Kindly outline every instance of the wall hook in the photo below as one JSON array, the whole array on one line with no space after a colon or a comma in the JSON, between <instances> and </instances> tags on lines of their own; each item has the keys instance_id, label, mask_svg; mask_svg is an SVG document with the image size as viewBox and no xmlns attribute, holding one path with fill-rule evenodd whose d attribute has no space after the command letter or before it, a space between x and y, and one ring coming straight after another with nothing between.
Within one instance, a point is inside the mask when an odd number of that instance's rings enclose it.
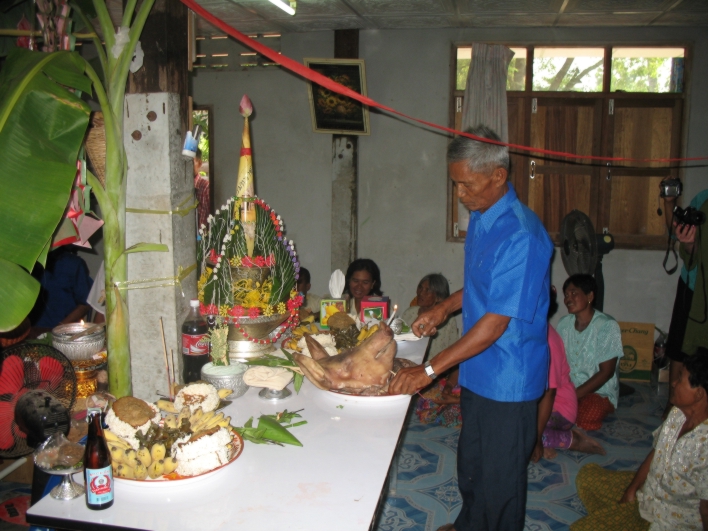
<instances>
[{"instance_id":1,"label":"wall hook","mask_svg":"<svg viewBox=\"0 0 708 531\"><path fill-rule=\"evenodd\" d=\"M533 160L531 160L530 163L530 179L534 179L535 177L535 172L536 162Z\"/></svg>"},{"instance_id":2,"label":"wall hook","mask_svg":"<svg viewBox=\"0 0 708 531\"><path fill-rule=\"evenodd\" d=\"M611 163L609 162L607 162L607 170L606 179L609 181L611 178Z\"/></svg>"}]
</instances>

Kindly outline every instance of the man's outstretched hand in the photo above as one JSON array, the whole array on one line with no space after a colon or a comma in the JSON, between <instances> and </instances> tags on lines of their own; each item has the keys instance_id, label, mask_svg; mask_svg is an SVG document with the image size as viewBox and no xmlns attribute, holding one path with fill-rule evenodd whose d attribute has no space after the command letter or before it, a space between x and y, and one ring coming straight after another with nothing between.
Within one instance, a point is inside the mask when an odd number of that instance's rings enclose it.
<instances>
[{"instance_id":1,"label":"man's outstretched hand","mask_svg":"<svg viewBox=\"0 0 708 531\"><path fill-rule=\"evenodd\" d=\"M427 311L418 316L411 326L411 331L418 337L429 337L434 335L437 331L437 326L444 322L447 317L447 311L442 304L437 304Z\"/></svg>"},{"instance_id":2,"label":"man's outstretched hand","mask_svg":"<svg viewBox=\"0 0 708 531\"><path fill-rule=\"evenodd\" d=\"M389 384L389 395L404 394L411 395L430 384L432 380L426 373L422 365L420 366L400 369Z\"/></svg>"}]
</instances>

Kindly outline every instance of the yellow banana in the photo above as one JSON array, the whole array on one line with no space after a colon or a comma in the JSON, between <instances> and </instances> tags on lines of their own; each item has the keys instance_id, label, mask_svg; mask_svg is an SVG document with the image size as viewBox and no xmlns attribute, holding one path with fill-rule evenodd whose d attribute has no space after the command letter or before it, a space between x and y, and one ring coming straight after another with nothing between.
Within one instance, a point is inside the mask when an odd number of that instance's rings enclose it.
<instances>
[{"instance_id":1,"label":"yellow banana","mask_svg":"<svg viewBox=\"0 0 708 531\"><path fill-rule=\"evenodd\" d=\"M128 443L114 433L108 429L104 429L104 435L108 443L116 443L119 445L124 446L128 446Z\"/></svg>"},{"instance_id":2,"label":"yellow banana","mask_svg":"<svg viewBox=\"0 0 708 531\"><path fill-rule=\"evenodd\" d=\"M123 462L124 453L123 449L116 446L110 446L110 450L112 462L117 465Z\"/></svg>"},{"instance_id":3,"label":"yellow banana","mask_svg":"<svg viewBox=\"0 0 708 531\"><path fill-rule=\"evenodd\" d=\"M223 413L220 413L216 416L213 411L204 414L196 423L192 425L192 431L196 433L196 432L201 431L206 428L203 427L211 424L214 418L219 417L219 419L223 418Z\"/></svg>"},{"instance_id":4,"label":"yellow banana","mask_svg":"<svg viewBox=\"0 0 708 531\"><path fill-rule=\"evenodd\" d=\"M231 417L226 417L219 421L218 424L221 427L229 428L227 427L230 425Z\"/></svg>"},{"instance_id":5,"label":"yellow banana","mask_svg":"<svg viewBox=\"0 0 708 531\"><path fill-rule=\"evenodd\" d=\"M304 319L301 320L301 323L304 324L313 323L314 321L314 315L310 315Z\"/></svg>"},{"instance_id":6,"label":"yellow banana","mask_svg":"<svg viewBox=\"0 0 708 531\"><path fill-rule=\"evenodd\" d=\"M144 464L138 463L138 464L134 469L134 473L135 479L140 480L145 480L148 476L148 472L147 468Z\"/></svg>"},{"instance_id":7,"label":"yellow banana","mask_svg":"<svg viewBox=\"0 0 708 531\"><path fill-rule=\"evenodd\" d=\"M177 423L178 427L181 426L183 418L184 419L190 419L191 415L191 412L188 406L184 406L180 412L179 413L177 419Z\"/></svg>"},{"instance_id":8,"label":"yellow banana","mask_svg":"<svg viewBox=\"0 0 708 531\"><path fill-rule=\"evenodd\" d=\"M154 460L148 468L148 474L151 479L156 479L163 475L164 471L164 463L162 459L158 460Z\"/></svg>"},{"instance_id":9,"label":"yellow banana","mask_svg":"<svg viewBox=\"0 0 708 531\"><path fill-rule=\"evenodd\" d=\"M166 428L173 429L177 429L178 427L177 421L177 417L178 416L169 414L164 417L164 424Z\"/></svg>"},{"instance_id":10,"label":"yellow banana","mask_svg":"<svg viewBox=\"0 0 708 531\"><path fill-rule=\"evenodd\" d=\"M117 467L116 471L116 475L123 478L130 479L135 479L135 474L133 468L125 464L122 464Z\"/></svg>"},{"instance_id":11,"label":"yellow banana","mask_svg":"<svg viewBox=\"0 0 708 531\"><path fill-rule=\"evenodd\" d=\"M132 468L137 464L137 455L134 449L130 449L124 451L122 462L124 464L126 464Z\"/></svg>"},{"instance_id":12,"label":"yellow banana","mask_svg":"<svg viewBox=\"0 0 708 531\"><path fill-rule=\"evenodd\" d=\"M207 430L218 425L224 418L224 417L223 413L219 413L219 414L214 416L205 423L201 425L199 431Z\"/></svg>"},{"instance_id":13,"label":"yellow banana","mask_svg":"<svg viewBox=\"0 0 708 531\"><path fill-rule=\"evenodd\" d=\"M222 399L223 399L227 398L231 393L232 395L232 390L230 389L219 389L218 392L219 398Z\"/></svg>"},{"instance_id":14,"label":"yellow banana","mask_svg":"<svg viewBox=\"0 0 708 531\"><path fill-rule=\"evenodd\" d=\"M173 472L177 467L178 463L176 459L177 458L171 457L164 459L163 468L163 474L169 474Z\"/></svg>"},{"instance_id":15,"label":"yellow banana","mask_svg":"<svg viewBox=\"0 0 708 531\"><path fill-rule=\"evenodd\" d=\"M150 465L152 461L151 452L147 447L141 447L137 452L137 459L140 463L146 467Z\"/></svg>"},{"instance_id":16,"label":"yellow banana","mask_svg":"<svg viewBox=\"0 0 708 531\"><path fill-rule=\"evenodd\" d=\"M367 334L367 328L365 328L363 327L360 331L357 337L357 342L363 341L365 338Z\"/></svg>"},{"instance_id":17,"label":"yellow banana","mask_svg":"<svg viewBox=\"0 0 708 531\"><path fill-rule=\"evenodd\" d=\"M156 461L162 460L166 454L166 449L164 443L157 443L152 446L150 453L153 463L152 464Z\"/></svg>"},{"instance_id":18,"label":"yellow banana","mask_svg":"<svg viewBox=\"0 0 708 531\"><path fill-rule=\"evenodd\" d=\"M174 403L168 400L160 399L162 400L158 400L156 404L159 409L166 412L176 414L177 410L175 408Z\"/></svg>"},{"instance_id":19,"label":"yellow banana","mask_svg":"<svg viewBox=\"0 0 708 531\"><path fill-rule=\"evenodd\" d=\"M199 406L189 418L190 425L194 425L200 418L204 414L202 408L200 407Z\"/></svg>"}]
</instances>

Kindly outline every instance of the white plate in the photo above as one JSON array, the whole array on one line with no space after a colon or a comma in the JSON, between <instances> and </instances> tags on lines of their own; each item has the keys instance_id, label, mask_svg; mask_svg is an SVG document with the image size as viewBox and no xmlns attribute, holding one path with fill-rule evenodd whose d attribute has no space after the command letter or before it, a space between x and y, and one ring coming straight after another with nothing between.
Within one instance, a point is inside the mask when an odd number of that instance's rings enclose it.
<instances>
[{"instance_id":1,"label":"white plate","mask_svg":"<svg viewBox=\"0 0 708 531\"><path fill-rule=\"evenodd\" d=\"M146 488L160 488L186 485L190 485L208 478L222 470L234 462L241 454L243 450L244 444L243 440L238 433L232 431L233 435L232 442L233 446L231 458L227 463L209 471L193 476L179 476L175 471L169 475L154 479L139 480L115 477L115 480L120 484L130 485L131 487Z\"/></svg>"},{"instance_id":2,"label":"white plate","mask_svg":"<svg viewBox=\"0 0 708 531\"><path fill-rule=\"evenodd\" d=\"M333 391L324 391L327 398L344 405L348 403L371 405L382 405L411 400L411 395L391 395L369 396L353 395L345 393Z\"/></svg>"}]
</instances>

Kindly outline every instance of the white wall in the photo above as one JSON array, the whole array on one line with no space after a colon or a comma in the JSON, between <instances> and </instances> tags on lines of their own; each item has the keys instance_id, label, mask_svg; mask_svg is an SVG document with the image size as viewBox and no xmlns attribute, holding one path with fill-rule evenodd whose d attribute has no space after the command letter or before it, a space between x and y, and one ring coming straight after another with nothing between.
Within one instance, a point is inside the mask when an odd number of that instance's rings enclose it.
<instances>
[{"instance_id":1,"label":"white wall","mask_svg":"<svg viewBox=\"0 0 708 531\"><path fill-rule=\"evenodd\" d=\"M313 292L326 294L330 268L331 135L312 133L305 81L283 70L252 72L199 72L192 81L195 104L214 104L216 205L234 193L242 120L238 114L238 103L243 93L249 93L256 110L252 125L257 194L272 205L285 219L288 237L295 241L303 265L312 271ZM441 272L450 279L452 290L462 287L463 245L445 242L446 194L445 135L398 118L372 111L371 136L359 137L359 256L372 258L381 266L384 291L404 309L414 295L418 279L430 272ZM708 55L708 38L704 28L516 28L512 29L370 30L360 32L360 55L366 62L368 93L373 99L413 116L447 126L449 112L451 53L453 43L474 42L536 43L693 43L696 58L691 77L688 111L687 157L708 154L708 65L700 59ZM654 322L665 330L668 326L677 276L667 277L662 268L663 252L614 250L603 262L606 284L606 311L622 321ZM283 35L281 53L300 61L305 57L333 57L333 32ZM695 169L686 171L687 197L708 186L708 170ZM559 258L553 260L553 282L560 287L566 276Z\"/></svg>"}]
</instances>

